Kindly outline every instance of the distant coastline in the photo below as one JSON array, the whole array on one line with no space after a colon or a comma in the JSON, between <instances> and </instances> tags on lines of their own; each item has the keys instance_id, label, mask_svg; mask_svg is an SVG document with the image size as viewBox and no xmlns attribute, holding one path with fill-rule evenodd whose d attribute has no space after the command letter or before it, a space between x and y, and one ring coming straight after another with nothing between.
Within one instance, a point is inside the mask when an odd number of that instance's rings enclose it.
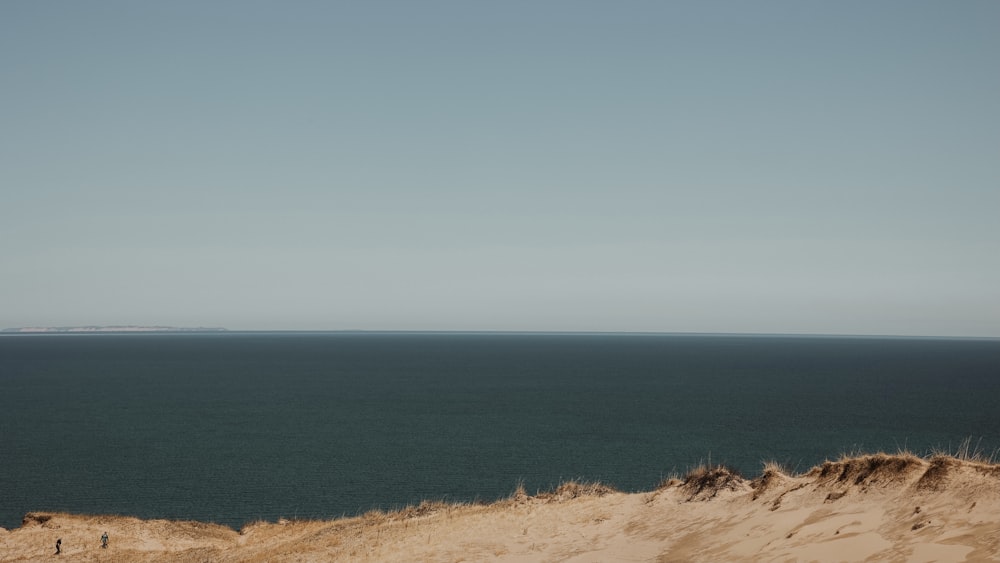
<instances>
[{"instance_id":1,"label":"distant coastline","mask_svg":"<svg viewBox=\"0 0 1000 563\"><path fill-rule=\"evenodd\" d=\"M118 333L127 332L132 333L139 332L143 333L206 332L227 332L229 329L218 327L182 327L160 326L122 325L113 325L111 326L72 326L50 327L21 327L7 328L0 330L4 333Z\"/></svg>"}]
</instances>

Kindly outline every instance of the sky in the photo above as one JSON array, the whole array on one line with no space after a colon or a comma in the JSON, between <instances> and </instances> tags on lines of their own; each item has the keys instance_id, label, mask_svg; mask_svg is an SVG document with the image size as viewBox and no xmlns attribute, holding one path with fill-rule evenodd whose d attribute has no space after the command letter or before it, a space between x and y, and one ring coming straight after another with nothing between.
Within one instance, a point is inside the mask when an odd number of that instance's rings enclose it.
<instances>
[{"instance_id":1,"label":"sky","mask_svg":"<svg viewBox=\"0 0 1000 563\"><path fill-rule=\"evenodd\" d=\"M0 326L134 325L219 326L237 330L479 330L1000 336L1000 2L845 1L841 2L383 1L10 1L0 3Z\"/></svg>"}]
</instances>

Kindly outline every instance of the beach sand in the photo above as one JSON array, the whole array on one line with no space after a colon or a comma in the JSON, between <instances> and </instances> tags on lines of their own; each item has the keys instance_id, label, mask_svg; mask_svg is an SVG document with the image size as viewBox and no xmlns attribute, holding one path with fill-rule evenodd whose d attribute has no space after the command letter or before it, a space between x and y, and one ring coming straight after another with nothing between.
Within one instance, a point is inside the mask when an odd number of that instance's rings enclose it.
<instances>
[{"instance_id":1,"label":"beach sand","mask_svg":"<svg viewBox=\"0 0 1000 563\"><path fill-rule=\"evenodd\" d=\"M451 504L431 502L393 512L373 511L361 516L327 521L285 521L251 524L238 531L214 524L31 512L17 530L0 530L0 562L54 561L55 539L62 538L60 561L141 562L454 562L497 561L501 562L848 561L1000 561L1000 465L946 456L923 458L904 453L861 455L824 463L801 475L791 475L770 464L761 476L749 481L722 467L701 467L650 492L620 493L598 484L566 483L554 491L531 495L520 489L509 498L488 504ZM107 530L111 540L109 548L100 549L100 535Z\"/></svg>"}]
</instances>

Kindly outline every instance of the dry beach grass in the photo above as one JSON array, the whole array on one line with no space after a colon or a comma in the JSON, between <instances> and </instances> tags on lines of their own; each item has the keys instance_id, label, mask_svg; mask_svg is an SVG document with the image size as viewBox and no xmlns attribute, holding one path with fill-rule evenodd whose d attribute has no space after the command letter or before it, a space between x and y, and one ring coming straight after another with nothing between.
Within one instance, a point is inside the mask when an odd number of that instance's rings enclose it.
<instances>
[{"instance_id":1,"label":"dry beach grass","mask_svg":"<svg viewBox=\"0 0 1000 563\"><path fill-rule=\"evenodd\" d=\"M55 538L63 538L63 561L96 562L234 562L251 563L360 561L364 562L555 561L580 562L627 561L1000 561L1000 465L980 456L935 454L925 458L903 452L844 456L797 475L770 461L752 481L725 467L706 463L680 478L666 479L654 492L624 493L598 483L568 482L552 491L530 495L520 485L510 497L496 502L463 504L428 502L394 511L371 511L360 516L326 521L255 522L238 531L212 524L53 513L29 513L19 529L0 532L0 562L53 561ZM107 530L113 541L107 550L99 548L100 534Z\"/></svg>"}]
</instances>

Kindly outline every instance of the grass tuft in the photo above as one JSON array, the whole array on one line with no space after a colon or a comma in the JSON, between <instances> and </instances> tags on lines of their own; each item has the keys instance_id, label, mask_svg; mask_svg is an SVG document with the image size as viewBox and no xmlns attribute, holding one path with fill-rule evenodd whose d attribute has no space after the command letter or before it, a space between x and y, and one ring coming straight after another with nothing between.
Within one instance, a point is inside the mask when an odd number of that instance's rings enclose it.
<instances>
[{"instance_id":1,"label":"grass tuft","mask_svg":"<svg viewBox=\"0 0 1000 563\"><path fill-rule=\"evenodd\" d=\"M690 471L684 478L680 486L689 496L688 501L699 500L708 500L715 497L722 491L738 491L746 486L746 481L735 468L723 465L702 464Z\"/></svg>"},{"instance_id":2,"label":"grass tuft","mask_svg":"<svg viewBox=\"0 0 1000 563\"><path fill-rule=\"evenodd\" d=\"M935 457L939 456L948 457L963 461L993 465L997 463L998 455L999 451L995 450L988 454L981 448L982 438L979 439L973 447L972 442L972 436L966 438L959 443L955 451L951 450L950 445L947 449L938 447L931 450L931 456Z\"/></svg>"},{"instance_id":3,"label":"grass tuft","mask_svg":"<svg viewBox=\"0 0 1000 563\"><path fill-rule=\"evenodd\" d=\"M606 495L621 492L613 487L602 483L598 481L569 480L562 483L553 491L539 493L534 498L549 502L560 502L583 497L601 497Z\"/></svg>"}]
</instances>

